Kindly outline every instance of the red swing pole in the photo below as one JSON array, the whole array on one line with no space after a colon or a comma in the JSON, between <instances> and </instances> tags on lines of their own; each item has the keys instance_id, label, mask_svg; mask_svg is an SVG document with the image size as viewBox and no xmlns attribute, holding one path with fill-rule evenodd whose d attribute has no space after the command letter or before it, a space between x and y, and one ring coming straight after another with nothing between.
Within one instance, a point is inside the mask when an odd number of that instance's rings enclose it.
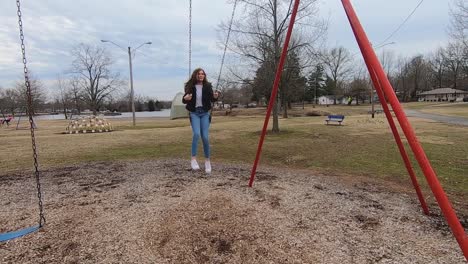
<instances>
[{"instance_id":1,"label":"red swing pole","mask_svg":"<svg viewBox=\"0 0 468 264\"><path fill-rule=\"evenodd\" d=\"M441 210L465 257L468 261L468 238L463 227L458 218L433 169L408 120L401 105L398 100L384 71L376 56L353 8L349 0L342 0L342 3L352 28L357 41L366 61L368 68L373 69L375 74L380 82L383 90L387 96L401 127L416 158L433 193Z\"/></svg>"},{"instance_id":2,"label":"red swing pole","mask_svg":"<svg viewBox=\"0 0 468 264\"><path fill-rule=\"evenodd\" d=\"M425 215L429 215L429 210L424 198L416 177L408 155L405 149L403 144L399 133L389 109L385 95L379 80L376 74L374 69L367 63L367 59L368 58L364 57L370 76L375 88L377 93L386 117L390 126L393 135L398 147L399 151L409 175L414 188L423 211ZM351 27L354 33L355 31L354 24L351 24ZM362 49L360 41L358 43L359 47Z\"/></svg>"},{"instance_id":3,"label":"red swing pole","mask_svg":"<svg viewBox=\"0 0 468 264\"><path fill-rule=\"evenodd\" d=\"M401 138L397 129L391 113L390 113L384 93L379 81L373 68L368 68L370 75L375 87L380 101L385 114L388 121L395 140L398 146L399 152L403 159L406 168L410 177L412 183L416 192L418 199L425 215L429 215L429 210L424 198L413 169L407 153L402 142Z\"/></svg>"},{"instance_id":4,"label":"red swing pole","mask_svg":"<svg viewBox=\"0 0 468 264\"><path fill-rule=\"evenodd\" d=\"M272 109L276 100L277 93L279 84L281 77L285 60L288 50L290 39L295 21L296 16L300 0L295 0L294 6L292 12L286 37L279 63L277 69L273 86L266 114L261 136L259 142L255 160L251 173L251 176L249 182L249 187L252 187L255 176L256 170L259 160L261 153L262 147L264 140L270 117Z\"/></svg>"}]
</instances>

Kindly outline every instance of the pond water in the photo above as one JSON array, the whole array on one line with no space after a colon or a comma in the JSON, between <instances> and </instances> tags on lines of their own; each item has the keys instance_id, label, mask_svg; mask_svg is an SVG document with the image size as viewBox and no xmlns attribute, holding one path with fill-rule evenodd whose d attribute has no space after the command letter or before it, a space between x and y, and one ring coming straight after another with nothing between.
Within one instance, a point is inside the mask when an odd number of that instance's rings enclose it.
<instances>
[{"instance_id":1,"label":"pond water","mask_svg":"<svg viewBox=\"0 0 468 264\"><path fill-rule=\"evenodd\" d=\"M169 117L170 115L170 109L164 109L160 111L146 112L135 112L136 118L153 117ZM34 118L37 120L64 120L65 118L64 114L57 114L55 115L39 115ZM112 116L102 116L107 119L124 118L132 118L132 112L124 112L120 115ZM77 117L75 114L72 118ZM88 116L86 115L81 115L84 116Z\"/></svg>"}]
</instances>

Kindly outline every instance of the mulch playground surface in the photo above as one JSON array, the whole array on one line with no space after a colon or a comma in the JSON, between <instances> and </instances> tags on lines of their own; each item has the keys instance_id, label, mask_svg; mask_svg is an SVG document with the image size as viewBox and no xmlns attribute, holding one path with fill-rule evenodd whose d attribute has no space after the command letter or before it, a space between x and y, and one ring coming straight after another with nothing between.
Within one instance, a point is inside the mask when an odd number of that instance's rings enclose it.
<instances>
[{"instance_id":1,"label":"mulch playground surface","mask_svg":"<svg viewBox=\"0 0 468 264\"><path fill-rule=\"evenodd\" d=\"M440 213L429 216L423 215L414 192L394 184L351 175L327 175L311 171L260 167L253 188L247 187L251 169L249 165L213 163L213 173L207 176L203 171L192 172L187 160L153 160L124 162L98 162L51 169L41 171L46 224L40 231L0 244L0 263L340 263L466 263L460 248ZM37 197L34 175L30 172L18 172L0 175L0 233L36 225L38 220ZM437 207L431 204L431 210L437 211Z\"/></svg>"}]
</instances>

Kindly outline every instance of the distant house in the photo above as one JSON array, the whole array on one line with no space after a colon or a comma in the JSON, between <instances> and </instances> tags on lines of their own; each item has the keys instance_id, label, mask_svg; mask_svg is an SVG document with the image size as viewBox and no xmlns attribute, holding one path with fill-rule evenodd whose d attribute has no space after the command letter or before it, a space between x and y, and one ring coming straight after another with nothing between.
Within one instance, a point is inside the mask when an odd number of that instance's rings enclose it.
<instances>
[{"instance_id":1,"label":"distant house","mask_svg":"<svg viewBox=\"0 0 468 264\"><path fill-rule=\"evenodd\" d=\"M464 97L468 97L468 91L466 91L450 88L439 88L429 91L423 92L418 95L418 101L423 102L421 101L431 102L450 101L448 102L463 101Z\"/></svg>"},{"instance_id":2,"label":"distant house","mask_svg":"<svg viewBox=\"0 0 468 264\"><path fill-rule=\"evenodd\" d=\"M317 98L317 100L319 105L333 105L335 100L334 101L334 96L321 96ZM348 97L337 97L336 102L336 104L341 104L348 105L350 98ZM351 104L354 105L356 105L356 100L352 100ZM354 97L353 99L355 99Z\"/></svg>"},{"instance_id":3,"label":"distant house","mask_svg":"<svg viewBox=\"0 0 468 264\"><path fill-rule=\"evenodd\" d=\"M318 99L318 104L321 105L329 105L334 103L334 100L332 96L320 96Z\"/></svg>"}]
</instances>

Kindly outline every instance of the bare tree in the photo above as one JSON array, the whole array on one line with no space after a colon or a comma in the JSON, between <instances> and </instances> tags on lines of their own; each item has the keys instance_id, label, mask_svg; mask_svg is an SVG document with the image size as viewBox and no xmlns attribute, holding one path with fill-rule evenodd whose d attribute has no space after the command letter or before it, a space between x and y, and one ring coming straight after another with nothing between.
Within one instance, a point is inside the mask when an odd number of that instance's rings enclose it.
<instances>
[{"instance_id":1,"label":"bare tree","mask_svg":"<svg viewBox=\"0 0 468 264\"><path fill-rule=\"evenodd\" d=\"M242 85L241 84L239 91L239 103L248 107L249 104L252 100L252 85L246 84Z\"/></svg>"},{"instance_id":2,"label":"bare tree","mask_svg":"<svg viewBox=\"0 0 468 264\"><path fill-rule=\"evenodd\" d=\"M66 80L64 80L62 76L58 75L57 77L56 84L56 88L57 88L55 96L54 96L56 100L60 105L63 110L65 118L66 119L68 119L68 115L70 108L73 104L73 93L71 87L66 84L68 84Z\"/></svg>"},{"instance_id":3,"label":"bare tree","mask_svg":"<svg viewBox=\"0 0 468 264\"><path fill-rule=\"evenodd\" d=\"M241 16L233 23L230 50L235 53L241 56L250 63L251 68L257 68L257 79L254 85L261 85L265 95L269 100L275 100L275 106L273 109L273 132L279 132L278 111L278 98L268 98L274 80L274 76L280 57L281 50L292 13L294 0L239 0L239 5L243 5L244 9ZM292 41L289 51L295 50L296 54L300 54L301 50L312 44L317 35L305 41L301 38L306 32L302 30L305 26L311 29L318 29L323 30L316 15L317 10L316 6L317 0L307 0L302 2L299 8L294 28L294 37L295 41ZM286 89L285 83L281 82L280 89ZM220 27L226 31L226 24ZM258 73L262 73L261 78L260 77ZM313 30L309 30L309 35Z\"/></svg>"},{"instance_id":4,"label":"bare tree","mask_svg":"<svg viewBox=\"0 0 468 264\"><path fill-rule=\"evenodd\" d=\"M143 95L137 94L136 93L134 101L135 105L135 110L138 112L145 111L145 101L146 103L149 99L149 97ZM131 98L131 94L129 97Z\"/></svg>"},{"instance_id":5,"label":"bare tree","mask_svg":"<svg viewBox=\"0 0 468 264\"><path fill-rule=\"evenodd\" d=\"M72 72L74 75L77 87L82 91L82 98L84 101L93 112L93 115L97 113L107 97L108 97L124 84L120 79L118 74L111 71L111 67L113 63L110 57L104 48L82 44L81 44L73 49L72 53L74 60L72 63Z\"/></svg>"},{"instance_id":6,"label":"bare tree","mask_svg":"<svg viewBox=\"0 0 468 264\"><path fill-rule=\"evenodd\" d=\"M221 92L221 97L219 101L221 104L221 108L225 109L225 104L229 104L230 107L232 105L235 92L234 91L239 84L236 82L230 81L237 77L231 77L233 76L226 77L228 75L224 74L225 77L219 80L218 88Z\"/></svg>"},{"instance_id":7,"label":"bare tree","mask_svg":"<svg viewBox=\"0 0 468 264\"><path fill-rule=\"evenodd\" d=\"M451 23L449 27L449 33L451 37L458 42L463 43L464 47L468 47L468 2L465 0L454 0L454 5L450 8L451 19Z\"/></svg>"},{"instance_id":8,"label":"bare tree","mask_svg":"<svg viewBox=\"0 0 468 264\"><path fill-rule=\"evenodd\" d=\"M367 98L370 98L370 103L373 105L375 101L374 100L375 95L374 92L375 88L365 63L362 61L361 63L356 65L354 70L353 79L349 82L347 94L356 100L356 104L359 104L359 99L364 103ZM393 64L393 56L388 56L381 59L382 65L386 65L388 66L387 70L389 71ZM350 103L348 100L348 104L352 103L352 99ZM387 64L383 62L387 61Z\"/></svg>"},{"instance_id":9,"label":"bare tree","mask_svg":"<svg viewBox=\"0 0 468 264\"><path fill-rule=\"evenodd\" d=\"M409 76L407 73L409 68L409 64L408 59L403 57L399 57L397 61L396 67L395 80L395 84L394 89L400 100L405 101L406 101L409 96Z\"/></svg>"},{"instance_id":10,"label":"bare tree","mask_svg":"<svg viewBox=\"0 0 468 264\"><path fill-rule=\"evenodd\" d=\"M43 83L39 80L35 78L30 73L29 77L29 81L30 85L31 93L32 104L30 109L28 108L28 104L27 89L24 81L20 81L16 82L15 87L15 94L14 100L16 100L18 107L27 111L31 111L32 115L36 114L40 106L42 106L45 102L47 97Z\"/></svg>"},{"instance_id":11,"label":"bare tree","mask_svg":"<svg viewBox=\"0 0 468 264\"><path fill-rule=\"evenodd\" d=\"M223 104L225 104L229 105L229 109L232 109L232 105L237 102L239 101L239 93L240 93L239 89L235 87L231 87L231 88L226 89L222 95L223 97ZM225 107L227 106L222 106Z\"/></svg>"},{"instance_id":12,"label":"bare tree","mask_svg":"<svg viewBox=\"0 0 468 264\"><path fill-rule=\"evenodd\" d=\"M431 66L432 70L432 81L433 87L442 88L444 84L445 86L444 79L446 69L445 64L446 64L445 59L445 50L444 48L440 48L430 55L429 56L429 62Z\"/></svg>"},{"instance_id":13,"label":"bare tree","mask_svg":"<svg viewBox=\"0 0 468 264\"><path fill-rule=\"evenodd\" d=\"M348 84L349 88L346 94L352 98L355 98L357 106L359 104L359 100L364 101L368 96L371 89L369 80L361 77L355 76L353 80ZM349 103L347 104L351 104L352 100L351 100L347 102Z\"/></svg>"},{"instance_id":14,"label":"bare tree","mask_svg":"<svg viewBox=\"0 0 468 264\"><path fill-rule=\"evenodd\" d=\"M467 49L460 43L456 42L454 43L450 43L446 49L444 53L444 57L445 67L447 68L449 81L450 85L456 90L461 80L463 67L466 65L467 59L466 55Z\"/></svg>"},{"instance_id":15,"label":"bare tree","mask_svg":"<svg viewBox=\"0 0 468 264\"><path fill-rule=\"evenodd\" d=\"M394 70L395 64L395 54L391 51L383 49L379 54L379 61L380 61L385 72L387 76L390 76L391 75L393 70Z\"/></svg>"},{"instance_id":16,"label":"bare tree","mask_svg":"<svg viewBox=\"0 0 468 264\"><path fill-rule=\"evenodd\" d=\"M420 92L430 90L431 87L432 67L428 60L425 59L423 55L419 55L409 58L403 58L399 59L398 65L398 69L396 75L397 91L402 101L407 101L416 100L417 96Z\"/></svg>"},{"instance_id":17,"label":"bare tree","mask_svg":"<svg viewBox=\"0 0 468 264\"><path fill-rule=\"evenodd\" d=\"M450 19L449 33L452 38L451 43L447 49L448 52L456 45L456 49L451 52L457 52L458 59L462 59L462 63L460 69L460 73L455 72L453 66L455 65L450 65L452 73L452 81L454 88L458 87L462 89L468 89L468 2L465 0L454 0L452 5L450 9Z\"/></svg>"},{"instance_id":18,"label":"bare tree","mask_svg":"<svg viewBox=\"0 0 468 264\"><path fill-rule=\"evenodd\" d=\"M18 103L16 99L17 95L16 96L17 92L13 89L4 89L0 87L0 112L1 114L5 119L6 113L14 115L15 111L18 107Z\"/></svg>"},{"instance_id":19,"label":"bare tree","mask_svg":"<svg viewBox=\"0 0 468 264\"><path fill-rule=\"evenodd\" d=\"M72 112L73 113L76 111L78 115L80 115L82 110L83 110L83 94L84 92L80 90L80 84L79 80L76 76L72 76L72 77L69 81L70 90L72 98L71 97L73 107Z\"/></svg>"},{"instance_id":20,"label":"bare tree","mask_svg":"<svg viewBox=\"0 0 468 264\"><path fill-rule=\"evenodd\" d=\"M330 90L333 92L334 100L334 104L336 104L337 96L343 93L343 89L342 84L346 78L348 78L352 71L353 70L352 65L353 58L347 49L343 47L337 47L330 50L322 53L321 58L323 64L326 72L332 81L333 88Z\"/></svg>"}]
</instances>

